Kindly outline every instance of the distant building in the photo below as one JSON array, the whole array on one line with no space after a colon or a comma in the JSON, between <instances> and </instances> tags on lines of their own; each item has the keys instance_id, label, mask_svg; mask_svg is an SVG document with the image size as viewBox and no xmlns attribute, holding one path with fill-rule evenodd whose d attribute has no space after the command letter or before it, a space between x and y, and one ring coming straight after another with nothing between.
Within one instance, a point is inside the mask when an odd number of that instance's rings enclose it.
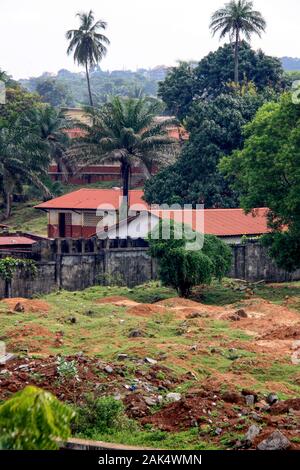
<instances>
[{"instance_id":1,"label":"distant building","mask_svg":"<svg viewBox=\"0 0 300 470\"><path fill-rule=\"evenodd\" d=\"M108 181L112 181L119 185L120 177L120 164L117 162L110 162L108 161L100 165L81 165L79 161L75 175L65 175L54 161L49 168L49 175L53 181L67 181L71 184L80 185L87 185L99 182ZM75 121L90 125L91 123L90 119L82 108L63 108L66 117ZM188 140L188 134L182 126L171 125L168 130L169 136L181 142ZM138 165L133 168L131 179L133 187L141 186L144 182L144 176L142 168ZM66 132L69 136L72 139L84 136L84 132L79 127L75 127L72 129L67 129ZM159 121L167 119L169 117L162 116L155 118ZM154 173L158 170L154 167L153 171Z\"/></svg>"}]
</instances>

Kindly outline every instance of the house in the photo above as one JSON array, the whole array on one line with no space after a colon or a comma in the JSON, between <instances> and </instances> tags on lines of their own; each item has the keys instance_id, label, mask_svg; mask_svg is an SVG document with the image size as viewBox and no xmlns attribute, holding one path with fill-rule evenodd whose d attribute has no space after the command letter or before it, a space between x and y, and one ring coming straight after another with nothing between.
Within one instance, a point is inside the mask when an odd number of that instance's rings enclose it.
<instances>
[{"instance_id":1,"label":"house","mask_svg":"<svg viewBox=\"0 0 300 470\"><path fill-rule=\"evenodd\" d=\"M242 209L201 209L193 210L189 209L183 210L177 208L169 210L161 209L156 206L149 206L143 199L144 193L140 190L131 190L129 197L129 211L127 219L122 217L122 190L118 188L110 189L82 189L40 204L36 208L48 212L48 237L53 238L89 238L97 234L102 237L119 238L146 238L148 234L158 223L162 219L171 219L177 222L189 225L197 232L216 235L231 244L239 244L243 236L254 238L268 232L267 221L267 208L256 209L253 214L246 215Z\"/></svg>"}]
</instances>

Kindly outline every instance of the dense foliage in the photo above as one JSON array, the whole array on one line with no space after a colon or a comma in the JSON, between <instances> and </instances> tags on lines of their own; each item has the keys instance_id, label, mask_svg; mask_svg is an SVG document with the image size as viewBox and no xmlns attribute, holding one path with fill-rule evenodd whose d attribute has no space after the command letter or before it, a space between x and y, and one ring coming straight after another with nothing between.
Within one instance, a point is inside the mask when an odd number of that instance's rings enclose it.
<instances>
[{"instance_id":1,"label":"dense foliage","mask_svg":"<svg viewBox=\"0 0 300 470\"><path fill-rule=\"evenodd\" d=\"M19 450L54 450L58 448L58 440L66 440L70 435L70 423L75 414L68 406L62 403L55 397L49 393L32 386L28 386L24 390L17 393L11 398L0 405L0 427L1 431L0 440L0 449Z\"/></svg>"},{"instance_id":2,"label":"dense foliage","mask_svg":"<svg viewBox=\"0 0 300 470\"><path fill-rule=\"evenodd\" d=\"M159 266L159 276L164 285L170 286L176 289L181 297L185 297L190 294L192 287L203 284L209 284L213 278L221 280L228 271L231 264L231 250L226 244L216 237L208 235L204 236L204 243L202 249L195 232L195 244L193 249L189 249L189 243L191 242L190 229L184 226L183 236L179 238L176 234L178 228L175 224L171 224L170 233L170 238L165 240L162 236L164 223L170 223L168 222L160 222L158 229L160 237L152 233L149 239L151 254L158 260Z\"/></svg>"},{"instance_id":3,"label":"dense foliage","mask_svg":"<svg viewBox=\"0 0 300 470\"><path fill-rule=\"evenodd\" d=\"M0 278L9 283L12 279L14 274L17 269L22 269L27 275L31 276L35 276L37 273L37 269L36 264L33 260L27 259L19 259L8 257L0 259Z\"/></svg>"},{"instance_id":4,"label":"dense foliage","mask_svg":"<svg viewBox=\"0 0 300 470\"><path fill-rule=\"evenodd\" d=\"M194 101L214 98L222 93L235 93L236 89L233 83L234 77L234 62L232 59L233 53L231 44L226 44L215 52L211 52L198 63L198 65L182 63L177 67L172 68L165 80L159 84L159 95L163 100L167 106L168 111L182 119L187 115ZM266 55L260 50L256 52L245 42L241 42L239 50L239 72L242 84L246 85L250 82L255 86L258 92L261 92L267 88L270 88L276 92L280 92L287 86L288 82L284 75L280 60Z\"/></svg>"},{"instance_id":5,"label":"dense foliage","mask_svg":"<svg viewBox=\"0 0 300 470\"><path fill-rule=\"evenodd\" d=\"M231 189L229 183L218 170L217 166L222 156L228 155L235 149L241 148L244 140L242 133L243 126L252 119L259 107L265 100L264 96L258 95L253 89L253 93L247 92L245 96L233 95L221 95L211 101L199 101L194 103L186 120L186 127L190 134L189 140L183 148L180 156L175 163L159 173L145 184L145 197L148 203L189 204L197 204L204 203L206 208L219 207L238 207L238 191Z\"/></svg>"},{"instance_id":6,"label":"dense foliage","mask_svg":"<svg viewBox=\"0 0 300 470\"><path fill-rule=\"evenodd\" d=\"M221 170L230 178L234 178L233 186L241 195L240 201L245 210L249 211L257 207L269 207L269 224L274 233L265 239L272 255L277 259L279 266L292 270L300 267L300 111L300 105L294 103L291 94L284 94L280 101L266 104L260 109L252 122L246 126L245 131L247 138L243 149L235 152L231 155L224 158L221 163Z\"/></svg>"}]
</instances>

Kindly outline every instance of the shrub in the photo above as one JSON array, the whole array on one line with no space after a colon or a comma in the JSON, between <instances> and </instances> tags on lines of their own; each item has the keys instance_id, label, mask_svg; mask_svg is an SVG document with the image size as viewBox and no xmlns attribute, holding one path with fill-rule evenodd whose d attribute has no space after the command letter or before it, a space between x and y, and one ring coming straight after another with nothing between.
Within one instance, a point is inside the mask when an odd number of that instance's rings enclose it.
<instances>
[{"instance_id":1,"label":"shrub","mask_svg":"<svg viewBox=\"0 0 300 470\"><path fill-rule=\"evenodd\" d=\"M183 237L178 237L178 224L171 223L170 238L166 240L161 237L163 226L163 221L159 225L159 236L153 231L150 237L149 241L152 256L158 259L159 267L159 276L163 284L174 287L178 292L180 296L185 297L189 295L192 287L202 284L210 284L213 277L221 280L230 268L232 255L229 247L217 237L209 235L204 236L204 243L203 248L199 247L192 250L187 249L191 239L191 229L185 229ZM180 227L180 233L182 232Z\"/></svg>"},{"instance_id":2,"label":"shrub","mask_svg":"<svg viewBox=\"0 0 300 470\"><path fill-rule=\"evenodd\" d=\"M85 404L78 408L76 415L76 420L73 429L75 432L83 434L87 437L92 437L93 434L98 433L108 433L114 429L120 429L120 425L124 419L125 416L124 411L124 406L122 402L111 397L103 397L95 399L93 396L87 396Z\"/></svg>"},{"instance_id":3,"label":"shrub","mask_svg":"<svg viewBox=\"0 0 300 470\"><path fill-rule=\"evenodd\" d=\"M58 448L57 440L66 440L70 435L70 423L75 414L68 406L62 403L55 397L51 394L33 386L29 386L17 393L11 398L0 405L0 427L1 431L0 442L0 448L4 449L19 450L54 450Z\"/></svg>"},{"instance_id":4,"label":"shrub","mask_svg":"<svg viewBox=\"0 0 300 470\"><path fill-rule=\"evenodd\" d=\"M78 372L77 368L76 363L73 359L73 361L67 361L62 357L58 357L57 362L57 371L60 377L63 378L75 378L78 376Z\"/></svg>"}]
</instances>

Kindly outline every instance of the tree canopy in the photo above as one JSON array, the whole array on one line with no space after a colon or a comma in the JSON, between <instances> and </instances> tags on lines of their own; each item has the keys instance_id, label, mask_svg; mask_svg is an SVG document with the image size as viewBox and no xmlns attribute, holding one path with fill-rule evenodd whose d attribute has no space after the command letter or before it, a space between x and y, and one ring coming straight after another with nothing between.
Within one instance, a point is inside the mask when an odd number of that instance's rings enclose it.
<instances>
[{"instance_id":1,"label":"tree canopy","mask_svg":"<svg viewBox=\"0 0 300 470\"><path fill-rule=\"evenodd\" d=\"M186 120L186 126L190 136L189 141L184 145L181 154L176 162L153 177L145 184L145 197L148 203L189 204L205 204L205 208L222 207L238 207L238 191L230 189L230 181L225 180L223 176L218 170L218 164L222 156L231 154L234 149L241 148L244 140L242 133L243 126L253 118L257 110L264 101L264 97L257 94L254 89L253 94L248 93L244 96L235 95L222 95L210 101L199 101L194 103Z\"/></svg>"},{"instance_id":2,"label":"tree canopy","mask_svg":"<svg viewBox=\"0 0 300 470\"><path fill-rule=\"evenodd\" d=\"M223 158L220 165L221 169L228 178L234 178L233 188L239 192L241 205L248 212L257 207L269 207L269 225L273 232L265 238L271 253L281 267L291 270L300 267L300 105L294 103L291 94L283 94L279 102L266 103L257 113L253 121L245 127L246 140L243 148Z\"/></svg>"},{"instance_id":3,"label":"tree canopy","mask_svg":"<svg viewBox=\"0 0 300 470\"><path fill-rule=\"evenodd\" d=\"M199 62L197 66L193 64L182 63L177 67L172 68L165 80L159 84L159 95L166 104L168 111L182 119L187 115L194 101L209 99L217 97L220 93L225 93L236 94L236 88L233 83L234 77L234 63L232 59L233 53L231 44L226 44L215 52L211 52ZM277 92L281 92L287 86L289 81L285 78L281 63L279 59L264 54L261 50L257 51L252 50L249 44L244 41L240 43L239 56L239 72L242 79L241 86L252 83L259 92L266 91L267 87Z\"/></svg>"},{"instance_id":4,"label":"tree canopy","mask_svg":"<svg viewBox=\"0 0 300 470\"><path fill-rule=\"evenodd\" d=\"M220 280L225 276L231 265L232 254L230 248L222 241L214 236L208 235L204 236L204 244L196 249L188 250L188 240L191 240L191 234L192 230L188 227L181 227L174 223L170 223L170 235L169 239L163 239L161 235L163 232L163 224L170 222L166 220L160 222L158 226L151 235L149 239L151 254L158 260L159 268L159 276L161 280L165 285L173 287L178 291L179 295L184 297L188 296L191 292L192 287L203 284L210 284L213 278ZM180 238L175 235L178 228L183 235ZM154 235L156 229L160 233ZM184 235L188 233L188 237Z\"/></svg>"}]
</instances>

